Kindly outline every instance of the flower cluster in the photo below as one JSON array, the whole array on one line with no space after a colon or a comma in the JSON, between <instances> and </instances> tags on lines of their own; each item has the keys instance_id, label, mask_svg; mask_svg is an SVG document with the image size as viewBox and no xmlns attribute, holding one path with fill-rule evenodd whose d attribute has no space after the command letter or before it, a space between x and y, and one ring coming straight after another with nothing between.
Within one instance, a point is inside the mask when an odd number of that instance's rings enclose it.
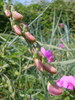
<instances>
[{"instance_id":1,"label":"flower cluster","mask_svg":"<svg viewBox=\"0 0 75 100\"><path fill-rule=\"evenodd\" d=\"M23 39L26 39L26 41L32 44L35 42L36 42L36 38L29 32L29 27L28 25L21 22L21 24L19 20L23 19L23 15L22 15L16 11L14 9L10 11L8 8L10 7L7 8L4 8L4 11L7 18L11 18L11 22L12 28L16 34L23 37ZM53 52L49 50L45 50L44 47L41 47L40 51L42 52L40 53L36 53L39 54L39 57L37 57L33 58L34 63L36 67L38 70L43 72L44 70L52 74L56 74L57 73L57 69L52 66L52 65L42 62L42 60L43 56L47 58L48 62L50 63L54 61L54 57L52 53ZM75 85L75 78L72 76L64 76L55 83L58 85L53 85L49 83L48 84L47 89L50 94L55 95L56 95L56 96L61 94L63 93L63 89L61 88L66 88L70 90L73 90ZM59 46L61 49L65 47L64 44L59 44ZM63 29L64 25L62 23L59 25L61 29L62 27ZM34 47L32 55L33 53L34 55L34 51L36 50ZM16 22L17 20L18 24L17 26Z\"/></svg>"}]
</instances>

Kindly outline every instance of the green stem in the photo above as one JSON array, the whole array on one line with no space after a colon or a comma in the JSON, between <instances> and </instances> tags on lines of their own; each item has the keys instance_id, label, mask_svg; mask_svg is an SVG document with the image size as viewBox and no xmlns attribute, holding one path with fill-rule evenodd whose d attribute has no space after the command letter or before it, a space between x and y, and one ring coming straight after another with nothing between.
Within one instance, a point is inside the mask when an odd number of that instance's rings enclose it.
<instances>
[{"instance_id":1,"label":"green stem","mask_svg":"<svg viewBox=\"0 0 75 100\"><path fill-rule=\"evenodd\" d=\"M44 80L41 72L39 70L39 74L41 78L42 83L45 96L46 99L44 100L48 100L47 90L46 89Z\"/></svg>"}]
</instances>

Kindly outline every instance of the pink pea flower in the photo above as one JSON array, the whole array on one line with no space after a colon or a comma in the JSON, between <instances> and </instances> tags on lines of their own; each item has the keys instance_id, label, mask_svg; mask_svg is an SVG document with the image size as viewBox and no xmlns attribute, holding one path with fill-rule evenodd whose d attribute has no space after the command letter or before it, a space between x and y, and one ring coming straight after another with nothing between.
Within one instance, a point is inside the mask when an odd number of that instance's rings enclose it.
<instances>
[{"instance_id":1,"label":"pink pea flower","mask_svg":"<svg viewBox=\"0 0 75 100\"><path fill-rule=\"evenodd\" d=\"M59 24L60 28L63 28L65 26L63 25L65 24L61 23Z\"/></svg>"},{"instance_id":2,"label":"pink pea flower","mask_svg":"<svg viewBox=\"0 0 75 100\"><path fill-rule=\"evenodd\" d=\"M46 50L42 47L41 46L41 51L43 55L47 58L48 62L53 62L54 61L53 58L54 58L52 52L50 50Z\"/></svg>"},{"instance_id":3,"label":"pink pea flower","mask_svg":"<svg viewBox=\"0 0 75 100\"><path fill-rule=\"evenodd\" d=\"M59 44L59 46L61 49L65 47L64 44L60 43L62 44Z\"/></svg>"},{"instance_id":4,"label":"pink pea flower","mask_svg":"<svg viewBox=\"0 0 75 100\"><path fill-rule=\"evenodd\" d=\"M73 90L75 85L75 78L72 76L63 76L61 79L57 80L56 84L60 87L66 88L70 90Z\"/></svg>"}]
</instances>

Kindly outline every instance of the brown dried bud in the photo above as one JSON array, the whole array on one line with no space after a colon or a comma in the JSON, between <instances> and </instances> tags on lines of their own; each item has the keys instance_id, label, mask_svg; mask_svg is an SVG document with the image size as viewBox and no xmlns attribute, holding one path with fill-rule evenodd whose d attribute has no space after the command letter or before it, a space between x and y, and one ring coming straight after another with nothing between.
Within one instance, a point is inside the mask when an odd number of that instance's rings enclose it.
<instances>
[{"instance_id":1,"label":"brown dried bud","mask_svg":"<svg viewBox=\"0 0 75 100\"><path fill-rule=\"evenodd\" d=\"M55 85L53 85L49 83L48 82L47 88L48 92L53 95L57 96L62 94L63 93L63 89Z\"/></svg>"},{"instance_id":2,"label":"brown dried bud","mask_svg":"<svg viewBox=\"0 0 75 100\"><path fill-rule=\"evenodd\" d=\"M25 32L26 39L27 39L31 42L35 42L36 40L34 36L29 32Z\"/></svg>"},{"instance_id":3,"label":"brown dried bud","mask_svg":"<svg viewBox=\"0 0 75 100\"><path fill-rule=\"evenodd\" d=\"M43 72L44 71L44 67L42 63L39 59L34 59L34 63L35 65L38 69L39 70Z\"/></svg>"},{"instance_id":4,"label":"brown dried bud","mask_svg":"<svg viewBox=\"0 0 75 100\"><path fill-rule=\"evenodd\" d=\"M44 65L44 69L47 71L52 74L56 74L57 73L57 69L52 66L48 64L42 64Z\"/></svg>"},{"instance_id":5,"label":"brown dried bud","mask_svg":"<svg viewBox=\"0 0 75 100\"><path fill-rule=\"evenodd\" d=\"M22 33L20 27L16 25L13 25L12 27L15 33L19 35L23 34Z\"/></svg>"},{"instance_id":6,"label":"brown dried bud","mask_svg":"<svg viewBox=\"0 0 75 100\"><path fill-rule=\"evenodd\" d=\"M4 11L7 18L10 18L11 17L11 13L10 10L6 10Z\"/></svg>"},{"instance_id":7,"label":"brown dried bud","mask_svg":"<svg viewBox=\"0 0 75 100\"><path fill-rule=\"evenodd\" d=\"M22 15L16 11L13 11L12 13L12 17L16 20L21 20L23 17L23 15Z\"/></svg>"}]
</instances>

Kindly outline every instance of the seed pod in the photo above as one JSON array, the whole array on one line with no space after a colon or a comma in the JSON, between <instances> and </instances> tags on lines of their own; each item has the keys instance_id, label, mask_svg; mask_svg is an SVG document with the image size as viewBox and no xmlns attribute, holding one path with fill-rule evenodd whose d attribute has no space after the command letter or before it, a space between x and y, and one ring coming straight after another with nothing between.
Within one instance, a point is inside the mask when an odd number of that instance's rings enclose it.
<instances>
[{"instance_id":1,"label":"seed pod","mask_svg":"<svg viewBox=\"0 0 75 100\"><path fill-rule=\"evenodd\" d=\"M23 34L22 33L20 27L16 25L13 25L12 27L15 33L19 35Z\"/></svg>"},{"instance_id":2,"label":"seed pod","mask_svg":"<svg viewBox=\"0 0 75 100\"><path fill-rule=\"evenodd\" d=\"M56 74L57 73L57 69L52 66L48 64L44 64L44 69L50 73L52 74Z\"/></svg>"},{"instance_id":3,"label":"seed pod","mask_svg":"<svg viewBox=\"0 0 75 100\"><path fill-rule=\"evenodd\" d=\"M43 72L44 71L44 67L42 63L39 59L34 59L34 63L35 65L38 69L39 70Z\"/></svg>"},{"instance_id":4,"label":"seed pod","mask_svg":"<svg viewBox=\"0 0 75 100\"><path fill-rule=\"evenodd\" d=\"M34 36L29 32L25 32L26 39L27 39L31 42L35 42L36 40Z\"/></svg>"},{"instance_id":5,"label":"seed pod","mask_svg":"<svg viewBox=\"0 0 75 100\"><path fill-rule=\"evenodd\" d=\"M12 17L16 20L21 20L23 17L23 15L22 15L16 11L13 11L12 13Z\"/></svg>"},{"instance_id":6,"label":"seed pod","mask_svg":"<svg viewBox=\"0 0 75 100\"><path fill-rule=\"evenodd\" d=\"M53 85L49 83L48 82L47 89L50 95L51 94L57 96L62 94L63 93L63 89L55 85Z\"/></svg>"},{"instance_id":7,"label":"seed pod","mask_svg":"<svg viewBox=\"0 0 75 100\"><path fill-rule=\"evenodd\" d=\"M10 18L11 17L11 13L10 10L5 10L4 12L7 18Z\"/></svg>"}]
</instances>

